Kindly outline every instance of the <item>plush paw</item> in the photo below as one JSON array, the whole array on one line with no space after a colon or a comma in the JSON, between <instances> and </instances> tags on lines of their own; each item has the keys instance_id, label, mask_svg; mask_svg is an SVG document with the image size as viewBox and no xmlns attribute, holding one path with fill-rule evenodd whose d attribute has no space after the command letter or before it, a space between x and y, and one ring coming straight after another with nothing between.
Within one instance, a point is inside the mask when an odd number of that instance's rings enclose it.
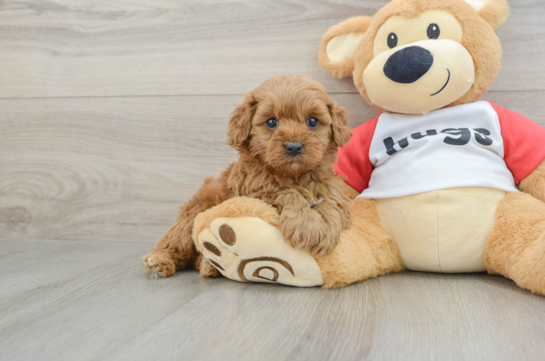
<instances>
[{"instance_id":1,"label":"plush paw","mask_svg":"<svg viewBox=\"0 0 545 361\"><path fill-rule=\"evenodd\" d=\"M165 277L169 277L173 275L176 271L176 267L170 256L167 254L156 253L152 253L143 257L142 260L144 266L148 273L153 276Z\"/></svg>"},{"instance_id":2,"label":"plush paw","mask_svg":"<svg viewBox=\"0 0 545 361\"><path fill-rule=\"evenodd\" d=\"M204 229L198 236L198 243L204 256L222 275L233 280L244 282L254 282L277 283L294 286L305 287L319 286L323 284L322 273L315 259L304 251L296 250L284 242L281 232L277 228L258 218L250 217L238 217L234 218L217 218L211 223L209 228Z\"/></svg>"},{"instance_id":3,"label":"plush paw","mask_svg":"<svg viewBox=\"0 0 545 361\"><path fill-rule=\"evenodd\" d=\"M208 260L203 258L203 259L200 270L199 271L201 277L206 278L211 278L220 277L221 275L217 268L210 264Z\"/></svg>"}]
</instances>

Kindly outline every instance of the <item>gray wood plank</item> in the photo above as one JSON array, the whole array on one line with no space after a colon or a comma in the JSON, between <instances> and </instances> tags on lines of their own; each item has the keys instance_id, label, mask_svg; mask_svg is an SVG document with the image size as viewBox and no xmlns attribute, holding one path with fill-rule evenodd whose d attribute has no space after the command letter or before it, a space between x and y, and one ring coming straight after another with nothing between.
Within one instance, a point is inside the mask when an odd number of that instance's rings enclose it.
<instances>
[{"instance_id":1,"label":"gray wood plank","mask_svg":"<svg viewBox=\"0 0 545 361\"><path fill-rule=\"evenodd\" d=\"M11 100L2 102L0 113L3 128L0 137L0 235L4 237L27 236L32 238L87 240L96 239L155 242L175 218L179 206L190 198L202 183L205 177L217 175L237 156L225 143L228 116L241 96L228 97L107 98Z\"/></svg>"},{"instance_id":2,"label":"gray wood plank","mask_svg":"<svg viewBox=\"0 0 545 361\"><path fill-rule=\"evenodd\" d=\"M155 243L176 216L178 207L194 194L206 177L218 175L228 164L236 159L236 152L225 145L228 115L241 100L243 96L191 96L187 97L80 98L58 99L22 99L0 100L0 238L22 238L101 241L142 242ZM545 125L545 92L500 92L487 94L487 98ZM350 110L352 128L363 123L377 114L358 94L337 94L332 97Z\"/></svg>"},{"instance_id":3,"label":"gray wood plank","mask_svg":"<svg viewBox=\"0 0 545 361\"><path fill-rule=\"evenodd\" d=\"M372 15L385 4L387 0L368 1L308 0L179 1L174 0L148 1L139 0L74 2L70 0L47 0L41 1L16 0L0 3L0 84L0 98L25 97L110 96L220 94L243 94L273 75L296 73L308 75L325 84L330 92L356 92L351 79L337 81L322 71L317 61L318 44L322 36L329 27L354 15ZM508 24L499 30L505 52L502 71L492 90L545 90L545 70L541 64L545 54L545 2L538 0L511 0L512 14Z\"/></svg>"},{"instance_id":4,"label":"gray wood plank","mask_svg":"<svg viewBox=\"0 0 545 361\"><path fill-rule=\"evenodd\" d=\"M177 359L206 360L460 360L541 360L545 330L545 298L528 293L504 278L485 275L446 275L415 273L392 275L364 282L340 290L301 289L271 285L243 284L223 279L206 280L199 278L196 272L182 272L169 279L149 279L140 264L139 255L146 250L146 245L102 243L21 240L0 242L0 359L11 360L121 360Z\"/></svg>"}]
</instances>

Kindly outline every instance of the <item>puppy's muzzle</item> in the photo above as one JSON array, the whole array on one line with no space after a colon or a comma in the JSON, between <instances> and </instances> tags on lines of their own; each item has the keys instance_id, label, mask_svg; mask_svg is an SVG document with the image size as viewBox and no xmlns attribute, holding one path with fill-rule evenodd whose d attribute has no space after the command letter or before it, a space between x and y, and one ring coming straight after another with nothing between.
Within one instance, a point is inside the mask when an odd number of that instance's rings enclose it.
<instances>
[{"instance_id":1,"label":"puppy's muzzle","mask_svg":"<svg viewBox=\"0 0 545 361\"><path fill-rule=\"evenodd\" d=\"M301 154L303 150L304 145L300 142L288 142L285 146L286 154L291 157L293 157L297 156Z\"/></svg>"}]
</instances>

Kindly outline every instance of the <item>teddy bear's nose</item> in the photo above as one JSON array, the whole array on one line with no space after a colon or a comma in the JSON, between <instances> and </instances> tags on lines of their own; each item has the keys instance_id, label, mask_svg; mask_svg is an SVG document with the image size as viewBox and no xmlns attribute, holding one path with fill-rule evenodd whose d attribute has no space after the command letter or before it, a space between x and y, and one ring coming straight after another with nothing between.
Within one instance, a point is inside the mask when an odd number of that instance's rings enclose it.
<instances>
[{"instance_id":1,"label":"teddy bear's nose","mask_svg":"<svg viewBox=\"0 0 545 361\"><path fill-rule=\"evenodd\" d=\"M433 55L427 50L418 46L412 46L400 50L390 56L384 67L384 74L390 79L396 82L405 84L414 83L424 75L426 74L433 64Z\"/></svg>"}]
</instances>

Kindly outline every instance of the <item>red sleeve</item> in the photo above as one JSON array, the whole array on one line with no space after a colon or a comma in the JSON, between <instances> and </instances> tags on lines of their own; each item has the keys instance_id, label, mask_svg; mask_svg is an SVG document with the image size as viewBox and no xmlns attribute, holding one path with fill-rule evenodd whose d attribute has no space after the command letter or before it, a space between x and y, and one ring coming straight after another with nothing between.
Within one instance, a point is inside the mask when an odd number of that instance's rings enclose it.
<instances>
[{"instance_id":1,"label":"red sleeve","mask_svg":"<svg viewBox=\"0 0 545 361\"><path fill-rule=\"evenodd\" d=\"M348 145L339 150L339 158L336 167L337 174L345 176L345 182L360 193L367 188L373 170L373 166L369 158L370 147L377 124L380 115L375 118L354 129L352 138Z\"/></svg>"},{"instance_id":2,"label":"red sleeve","mask_svg":"<svg viewBox=\"0 0 545 361\"><path fill-rule=\"evenodd\" d=\"M545 158L545 129L539 125L519 114L502 108L496 104L489 102L492 106L498 115L504 144L504 159L507 165L514 177L516 184L532 173L541 163Z\"/></svg>"}]
</instances>

